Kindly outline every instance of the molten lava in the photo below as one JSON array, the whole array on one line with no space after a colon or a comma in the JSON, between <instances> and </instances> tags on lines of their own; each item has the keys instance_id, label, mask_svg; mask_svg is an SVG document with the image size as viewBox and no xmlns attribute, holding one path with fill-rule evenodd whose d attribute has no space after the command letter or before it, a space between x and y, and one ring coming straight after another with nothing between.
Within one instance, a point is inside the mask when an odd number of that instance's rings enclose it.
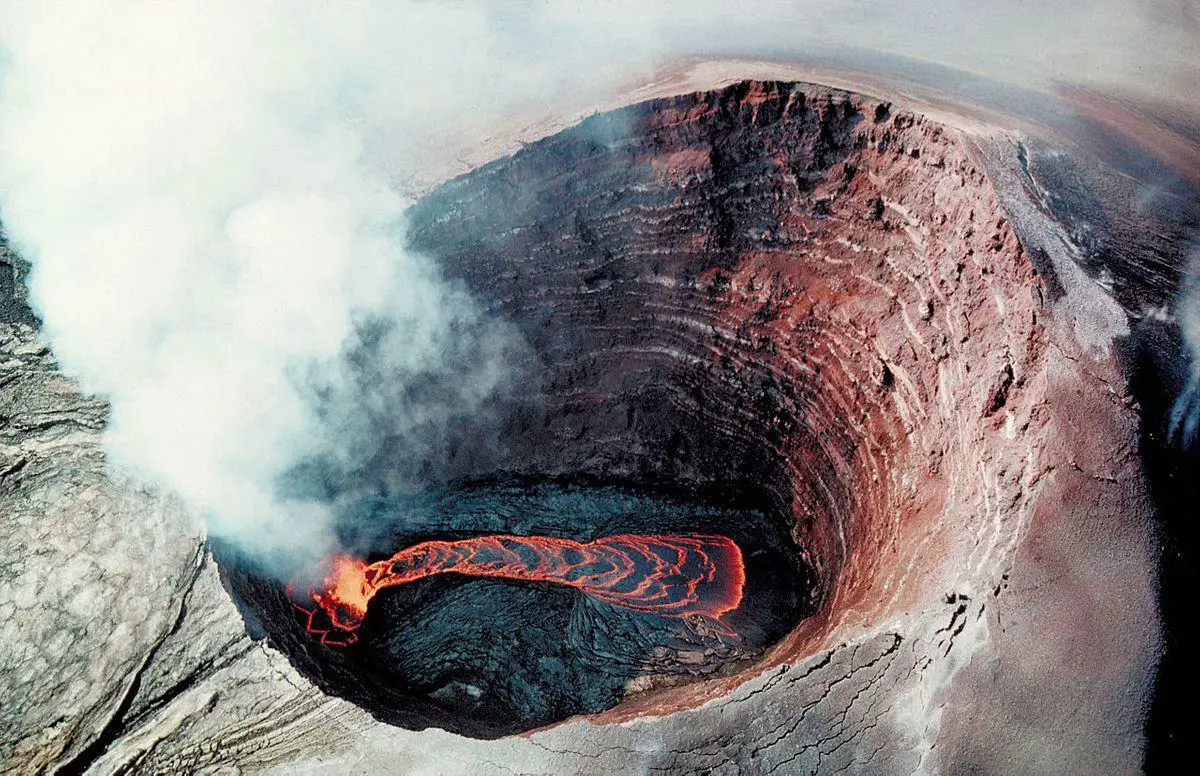
<instances>
[{"instance_id":1,"label":"molten lava","mask_svg":"<svg viewBox=\"0 0 1200 776\"><path fill-rule=\"evenodd\" d=\"M315 609L297 605L308 615L306 629L326 644L352 644L357 638L355 632L365 617L369 602L379 590L442 573L564 584L608 603L671 617L716 619L740 605L746 575L740 547L727 537L712 535L616 535L585 543L559 538L497 535L454 541L429 541L409 547L384 560L372 564L343 554L327 560L319 581L309 586L303 600L316 603ZM295 582L287 588L294 597Z\"/></svg>"}]
</instances>

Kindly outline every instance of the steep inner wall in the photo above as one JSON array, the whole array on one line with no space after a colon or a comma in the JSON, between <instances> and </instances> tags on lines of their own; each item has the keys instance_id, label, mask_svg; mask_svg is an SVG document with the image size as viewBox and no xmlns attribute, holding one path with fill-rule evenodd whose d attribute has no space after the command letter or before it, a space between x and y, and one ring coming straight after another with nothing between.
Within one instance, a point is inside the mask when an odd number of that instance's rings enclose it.
<instances>
[{"instance_id":1,"label":"steep inner wall","mask_svg":"<svg viewBox=\"0 0 1200 776\"><path fill-rule=\"evenodd\" d=\"M717 91L657 100L599 116L444 185L413 206L410 241L522 333L529 348L521 387L450 433L449 455L426 462L430 484L460 488L472 482L552 482L681 491L730 505L753 506L786 529L800 557L787 569L795 627L780 639L778 631L728 661L706 656L704 670L659 675L652 666L604 677L596 691L545 704L522 701L529 687L558 694L560 687L537 672L509 687L505 681L563 639L546 638L504 655L483 649L481 662L512 668L460 681L480 703L449 691L438 646L423 659L419 644L432 630L403 636L404 614L360 655L313 643L279 585L256 577L215 547L229 587L254 626L327 693L352 699L386 722L419 729L432 725L479 737L506 735L589 711L609 720L687 708L730 691L751 675L875 633L896 637L911 612L946 611L950 644L989 591L998 596L1042 476L1054 467L1041 460L1048 418L1041 283L959 132L855 95L797 84L745 82ZM357 554L391 553L406 545L479 527L402 527L390 543L363 540ZM506 617L502 591L450 619L474 625L479 611ZM739 539L751 578L774 566L756 557L752 541ZM347 533L393 518L398 509L364 520L348 515ZM400 643L418 670L391 671ZM688 526L734 536L752 526ZM562 535L588 541L597 528L585 524ZM669 527L635 521L641 533L667 531ZM495 715L501 696L515 712ZM481 635L463 643L492 644L495 638ZM533 621L508 631L535 633ZM371 464L386 476L386 456Z\"/></svg>"},{"instance_id":2,"label":"steep inner wall","mask_svg":"<svg viewBox=\"0 0 1200 776\"><path fill-rule=\"evenodd\" d=\"M1021 517L1036 473L1032 437L1040 432L1040 283L958 132L858 96L805 85L747 82L718 91L657 100L598 117L446 184L419 202L412 212L411 240L522 329L541 362L544 401L514 414L491 470L680 485L722 485L760 492L774 505L817 573L820 611L772 653L769 663L811 653L843 629L867 626L921 599L951 595L957 578L980 571L1004 549L980 540L990 530L997 539L1001 515Z\"/></svg>"}]
</instances>

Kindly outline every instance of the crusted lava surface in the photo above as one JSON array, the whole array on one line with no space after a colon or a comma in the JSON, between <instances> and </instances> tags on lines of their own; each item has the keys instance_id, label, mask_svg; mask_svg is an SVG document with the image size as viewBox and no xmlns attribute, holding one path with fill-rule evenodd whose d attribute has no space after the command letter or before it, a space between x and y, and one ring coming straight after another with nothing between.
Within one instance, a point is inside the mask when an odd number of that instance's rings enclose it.
<instances>
[{"instance_id":1,"label":"crusted lava surface","mask_svg":"<svg viewBox=\"0 0 1200 776\"><path fill-rule=\"evenodd\" d=\"M252 570L233 548L217 547L227 569L227 581L256 626L327 692L354 701L385 721L415 729L434 725L476 737L490 738L546 725L577 714L599 712L616 704L630 691L679 683L744 666L813 611L810 579L778 517L749 506L750 498L727 491L683 494L559 482L491 481L364 503L346 521L343 537L364 558L434 540L459 541L496 533L583 540L656 531L669 536L705 531L731 539L744 553L747 574L741 604L718 620L682 618L621 606L560 584L483 578L462 574L439 575L379 590L351 643L340 644L305 629L308 618L276 583Z\"/></svg>"}]
</instances>

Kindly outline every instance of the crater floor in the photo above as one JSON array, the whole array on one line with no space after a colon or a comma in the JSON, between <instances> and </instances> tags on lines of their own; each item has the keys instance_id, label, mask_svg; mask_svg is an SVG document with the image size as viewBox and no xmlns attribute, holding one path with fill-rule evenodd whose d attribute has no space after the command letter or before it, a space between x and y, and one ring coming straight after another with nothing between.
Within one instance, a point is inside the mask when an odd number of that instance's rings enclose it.
<instances>
[{"instance_id":1,"label":"crater floor","mask_svg":"<svg viewBox=\"0 0 1200 776\"><path fill-rule=\"evenodd\" d=\"M343 546L358 556L371 558L433 539L452 540L488 534L567 538L582 541L621 534L668 536L704 532L732 539L742 551L746 576L741 605L719 620L731 633L698 622L622 607L561 585L450 575L436 576L386 589L372 602L356 641L346 646L322 644L303 627L306 618L271 577L257 574L230 548L217 548L228 585L254 627L302 673L325 691L361 705L380 720L407 727L436 726L477 737L490 738L541 727L574 715L600 712L617 704L628 692L681 684L716 672L731 673L751 661L813 611L812 582L778 516L773 520L761 509L738 505L730 493L686 494L556 482L493 481L412 496L375 499L346 515Z\"/></svg>"}]
</instances>

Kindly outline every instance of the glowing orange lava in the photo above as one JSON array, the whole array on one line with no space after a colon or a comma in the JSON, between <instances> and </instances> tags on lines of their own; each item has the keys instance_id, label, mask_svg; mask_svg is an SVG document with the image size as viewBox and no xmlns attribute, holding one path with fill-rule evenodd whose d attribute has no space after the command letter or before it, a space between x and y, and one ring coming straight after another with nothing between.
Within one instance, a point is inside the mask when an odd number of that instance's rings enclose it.
<instances>
[{"instance_id":1,"label":"glowing orange lava","mask_svg":"<svg viewBox=\"0 0 1200 776\"><path fill-rule=\"evenodd\" d=\"M317 604L315 608L297 604L308 616L306 629L326 644L349 644L356 640L355 630L361 625L371 599L379 590L442 573L556 583L573 587L597 599L625 607L680 618L699 616L715 619L739 606L746 576L740 547L725 536L691 534L687 535L616 535L585 543L559 538L494 535L455 541L427 541L402 550L389 558L372 564L343 554L323 563L319 581L306 586L306 595L296 597L297 582L287 587L294 599Z\"/></svg>"}]
</instances>

